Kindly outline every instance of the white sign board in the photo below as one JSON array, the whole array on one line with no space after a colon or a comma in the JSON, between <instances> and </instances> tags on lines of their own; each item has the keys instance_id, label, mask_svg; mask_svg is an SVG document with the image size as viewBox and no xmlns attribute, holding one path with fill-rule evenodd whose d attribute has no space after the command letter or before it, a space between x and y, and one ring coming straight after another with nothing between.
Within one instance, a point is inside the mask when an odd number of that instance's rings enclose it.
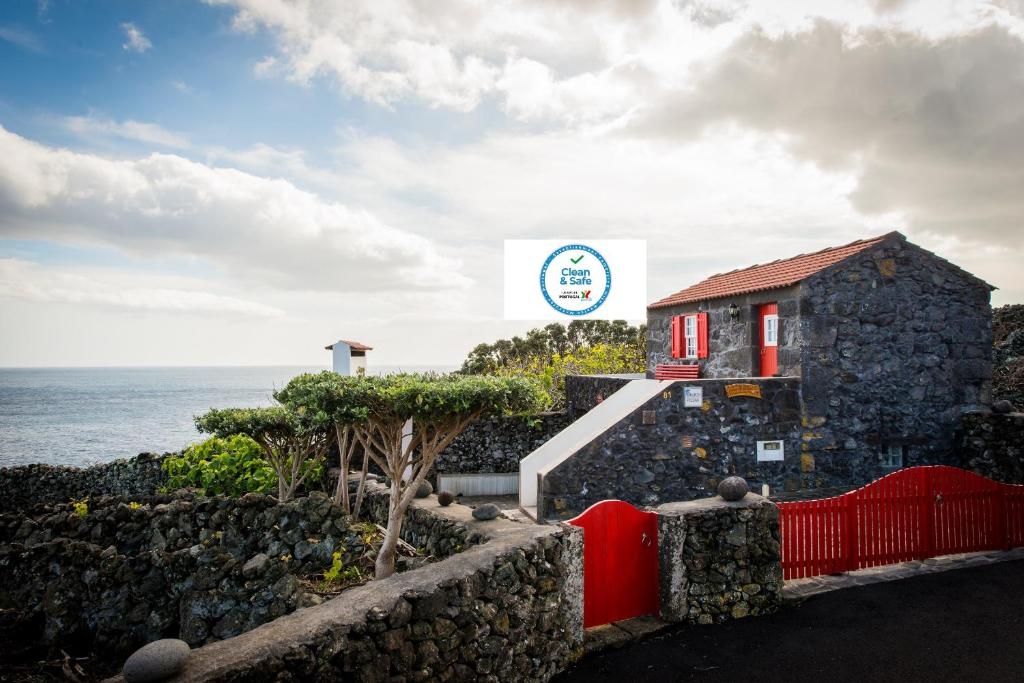
<instances>
[{"instance_id":1,"label":"white sign board","mask_svg":"<svg viewBox=\"0 0 1024 683\"><path fill-rule=\"evenodd\" d=\"M782 440L756 441L757 455L757 462L780 461L784 460L784 445Z\"/></svg>"},{"instance_id":2,"label":"white sign board","mask_svg":"<svg viewBox=\"0 0 1024 683\"><path fill-rule=\"evenodd\" d=\"M554 240L504 240L504 318L508 320L532 320L613 319L645 320L647 300L646 240L594 240L569 238Z\"/></svg>"},{"instance_id":3,"label":"white sign board","mask_svg":"<svg viewBox=\"0 0 1024 683\"><path fill-rule=\"evenodd\" d=\"M684 407L702 407L703 401L703 387L684 387Z\"/></svg>"}]
</instances>

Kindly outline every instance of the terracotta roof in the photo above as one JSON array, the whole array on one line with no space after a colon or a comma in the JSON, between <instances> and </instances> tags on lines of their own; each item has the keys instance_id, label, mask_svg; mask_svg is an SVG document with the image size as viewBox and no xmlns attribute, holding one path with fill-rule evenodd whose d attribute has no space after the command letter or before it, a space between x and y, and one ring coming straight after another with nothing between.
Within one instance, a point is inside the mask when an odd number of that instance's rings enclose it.
<instances>
[{"instance_id":1,"label":"terracotta roof","mask_svg":"<svg viewBox=\"0 0 1024 683\"><path fill-rule=\"evenodd\" d=\"M347 340L342 339L334 343L336 344L340 343L347 344L352 350L361 351L365 351L372 350L372 347L358 342ZM334 344L325 347L326 350L332 350L334 345Z\"/></svg>"},{"instance_id":2,"label":"terracotta roof","mask_svg":"<svg viewBox=\"0 0 1024 683\"><path fill-rule=\"evenodd\" d=\"M697 301L701 301L790 286L832 265L869 248L898 233L889 233L878 237L855 241L849 244L733 271L714 275L698 283L649 305L648 310Z\"/></svg>"}]
</instances>

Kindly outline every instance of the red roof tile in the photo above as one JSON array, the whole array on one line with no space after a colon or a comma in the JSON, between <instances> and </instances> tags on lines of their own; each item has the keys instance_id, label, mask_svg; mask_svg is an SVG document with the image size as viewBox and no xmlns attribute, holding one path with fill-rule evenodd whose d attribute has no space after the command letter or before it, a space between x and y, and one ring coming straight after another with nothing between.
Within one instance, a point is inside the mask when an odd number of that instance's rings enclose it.
<instances>
[{"instance_id":1,"label":"red roof tile","mask_svg":"<svg viewBox=\"0 0 1024 683\"><path fill-rule=\"evenodd\" d=\"M346 340L338 340L340 341L335 343L343 343L348 345L352 350L361 351L365 351L372 350L372 347L366 345L358 342ZM325 347L326 350L329 350L333 349L334 344Z\"/></svg>"},{"instance_id":2,"label":"red roof tile","mask_svg":"<svg viewBox=\"0 0 1024 683\"><path fill-rule=\"evenodd\" d=\"M692 286L649 305L648 310L697 301L701 301L790 286L828 267L875 245L895 233L890 233L882 236L810 253L712 276Z\"/></svg>"}]
</instances>

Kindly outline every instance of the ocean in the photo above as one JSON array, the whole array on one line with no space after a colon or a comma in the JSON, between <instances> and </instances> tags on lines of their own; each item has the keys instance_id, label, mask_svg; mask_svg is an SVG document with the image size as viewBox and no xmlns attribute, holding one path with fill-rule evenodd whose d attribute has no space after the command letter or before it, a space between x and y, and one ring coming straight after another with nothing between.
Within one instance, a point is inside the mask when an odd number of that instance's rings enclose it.
<instances>
[{"instance_id":1,"label":"ocean","mask_svg":"<svg viewBox=\"0 0 1024 683\"><path fill-rule=\"evenodd\" d=\"M86 466L146 452L176 451L205 438L194 429L193 417L213 407L243 407L272 405L272 392L299 373L321 371L324 367L266 366L262 367L143 367L121 368L0 368L0 467L34 463ZM379 365L369 370L376 375L397 371L449 371L456 368L447 366L400 368Z\"/></svg>"}]
</instances>

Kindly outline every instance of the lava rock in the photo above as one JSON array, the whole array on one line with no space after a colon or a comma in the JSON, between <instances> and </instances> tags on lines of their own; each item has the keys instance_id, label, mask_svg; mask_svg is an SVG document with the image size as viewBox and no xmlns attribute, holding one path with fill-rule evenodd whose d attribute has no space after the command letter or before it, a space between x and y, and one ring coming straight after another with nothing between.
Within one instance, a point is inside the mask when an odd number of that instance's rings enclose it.
<instances>
[{"instance_id":1,"label":"lava rock","mask_svg":"<svg viewBox=\"0 0 1024 683\"><path fill-rule=\"evenodd\" d=\"M1007 414L1016 412L1015 406L1008 400L996 400L992 405L993 412L1001 414Z\"/></svg>"},{"instance_id":2,"label":"lava rock","mask_svg":"<svg viewBox=\"0 0 1024 683\"><path fill-rule=\"evenodd\" d=\"M448 491L443 491L438 494L438 501L441 506L449 506L455 499L455 495Z\"/></svg>"},{"instance_id":3,"label":"lava rock","mask_svg":"<svg viewBox=\"0 0 1024 683\"><path fill-rule=\"evenodd\" d=\"M725 501L737 501L742 499L749 491L749 486L744 478L737 476L730 476L721 481L718 487L718 493Z\"/></svg>"},{"instance_id":4,"label":"lava rock","mask_svg":"<svg viewBox=\"0 0 1024 683\"><path fill-rule=\"evenodd\" d=\"M144 683L163 680L179 672L184 666L190 654L190 647L186 642L176 639L162 639L150 643L135 651L126 661L123 667L122 673L126 683Z\"/></svg>"},{"instance_id":5,"label":"lava rock","mask_svg":"<svg viewBox=\"0 0 1024 683\"><path fill-rule=\"evenodd\" d=\"M433 488L432 484L428 481L424 480L419 485L416 491L415 498L425 498L433 493Z\"/></svg>"},{"instance_id":6,"label":"lava rock","mask_svg":"<svg viewBox=\"0 0 1024 683\"><path fill-rule=\"evenodd\" d=\"M475 508L472 513L473 517L478 520L493 520L500 514L501 510L496 504L490 503L486 503Z\"/></svg>"}]
</instances>

